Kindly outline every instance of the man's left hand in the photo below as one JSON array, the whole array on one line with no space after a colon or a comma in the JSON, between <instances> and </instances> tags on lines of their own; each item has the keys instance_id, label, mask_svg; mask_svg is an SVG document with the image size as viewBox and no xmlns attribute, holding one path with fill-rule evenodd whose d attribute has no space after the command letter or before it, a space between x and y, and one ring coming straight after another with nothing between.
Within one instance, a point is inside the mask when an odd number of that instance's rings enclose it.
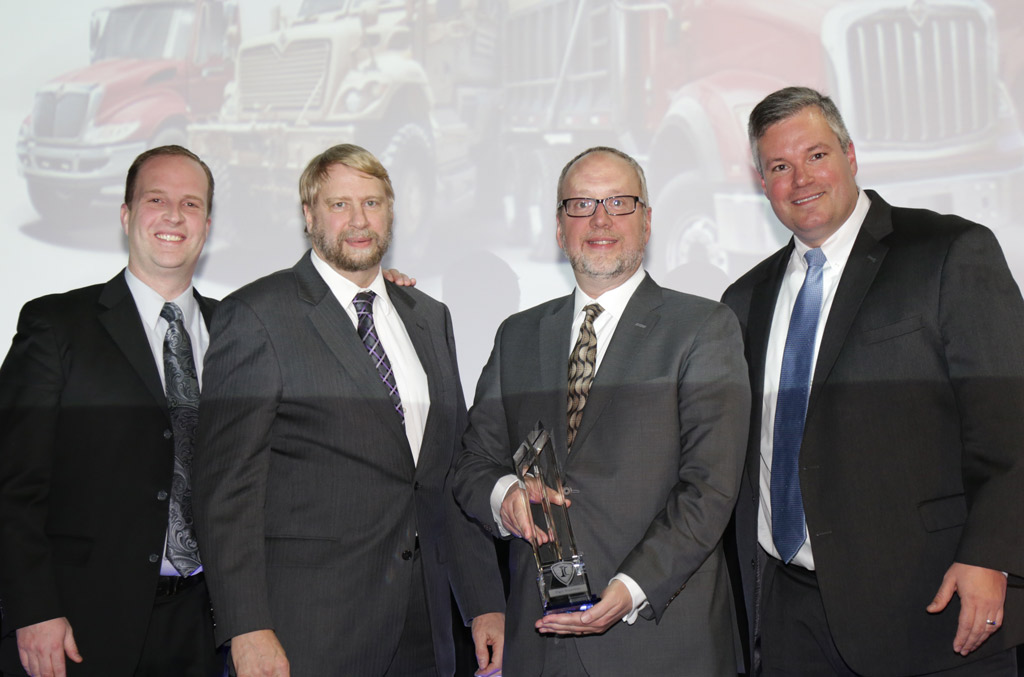
<instances>
[{"instance_id":1,"label":"man's left hand","mask_svg":"<svg viewBox=\"0 0 1024 677\"><path fill-rule=\"evenodd\" d=\"M504 614L496 612L479 615L473 619L471 630L479 669L474 674L484 677L488 677L499 674L502 666L504 638Z\"/></svg>"},{"instance_id":2,"label":"man's left hand","mask_svg":"<svg viewBox=\"0 0 1024 677\"><path fill-rule=\"evenodd\" d=\"M405 274L396 269L382 268L382 276L388 281L400 286L416 286L416 279Z\"/></svg>"},{"instance_id":3,"label":"man's left hand","mask_svg":"<svg viewBox=\"0 0 1024 677\"><path fill-rule=\"evenodd\" d=\"M586 635L605 633L611 626L623 619L633 608L632 596L625 584L618 580L614 580L600 593L601 601L587 611L547 615L536 621L535 628L542 633Z\"/></svg>"},{"instance_id":4,"label":"man's left hand","mask_svg":"<svg viewBox=\"0 0 1024 677\"><path fill-rule=\"evenodd\" d=\"M937 594L926 610L930 613L937 613L945 609L955 591L959 596L961 603L957 632L953 641L953 650L965 656L979 647L1001 626L1003 619L1003 608L1007 585L1007 578L1001 571L954 562L945 574Z\"/></svg>"}]
</instances>

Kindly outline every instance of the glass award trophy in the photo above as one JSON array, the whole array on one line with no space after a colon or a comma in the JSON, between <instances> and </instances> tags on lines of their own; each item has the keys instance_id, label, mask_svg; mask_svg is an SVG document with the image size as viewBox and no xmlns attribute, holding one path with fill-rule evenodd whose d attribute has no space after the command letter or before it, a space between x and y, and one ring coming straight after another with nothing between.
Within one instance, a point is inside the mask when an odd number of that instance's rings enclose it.
<instances>
[{"instance_id":1,"label":"glass award trophy","mask_svg":"<svg viewBox=\"0 0 1024 677\"><path fill-rule=\"evenodd\" d=\"M597 603L599 598L591 593L582 556L576 547L567 508L564 504L552 503L548 493L543 487L550 488L556 495L567 496L562 474L548 434L539 421L535 428L520 446L513 456L521 497L533 519L534 527L531 542L538 572L538 585L545 615L586 610ZM547 534L546 542L539 543L537 531Z\"/></svg>"}]
</instances>

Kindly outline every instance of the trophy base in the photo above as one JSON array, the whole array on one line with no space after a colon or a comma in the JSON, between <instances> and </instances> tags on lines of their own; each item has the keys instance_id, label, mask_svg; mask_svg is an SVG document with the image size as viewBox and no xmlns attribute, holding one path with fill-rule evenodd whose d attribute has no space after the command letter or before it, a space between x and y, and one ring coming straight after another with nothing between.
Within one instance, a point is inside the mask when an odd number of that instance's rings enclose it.
<instances>
[{"instance_id":1,"label":"trophy base","mask_svg":"<svg viewBox=\"0 0 1024 677\"><path fill-rule=\"evenodd\" d=\"M546 605L543 612L544 616L554 614L580 612L584 611L592 607L600 601L600 597L593 595L583 600L566 600L560 603L551 602Z\"/></svg>"}]
</instances>

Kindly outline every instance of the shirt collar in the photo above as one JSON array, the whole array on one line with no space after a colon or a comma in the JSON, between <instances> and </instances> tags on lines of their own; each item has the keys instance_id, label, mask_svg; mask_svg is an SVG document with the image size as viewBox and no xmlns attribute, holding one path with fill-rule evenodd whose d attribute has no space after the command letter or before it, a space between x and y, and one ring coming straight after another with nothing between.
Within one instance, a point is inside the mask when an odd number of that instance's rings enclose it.
<instances>
[{"instance_id":1,"label":"shirt collar","mask_svg":"<svg viewBox=\"0 0 1024 677\"><path fill-rule=\"evenodd\" d=\"M146 284L126 268L125 273L126 282L132 295L138 311L145 325L153 331L157 328L163 306L167 301L157 292ZM179 297L169 300L177 305L182 311L185 327L193 327L199 309L194 294L193 286L191 284Z\"/></svg>"},{"instance_id":2,"label":"shirt collar","mask_svg":"<svg viewBox=\"0 0 1024 677\"><path fill-rule=\"evenodd\" d=\"M354 296L361 291L368 290L373 291L377 296L373 308L374 313L390 314L393 308L380 267L369 287L360 287L339 273L320 257L315 250L311 250L311 260L315 268L343 307L351 307Z\"/></svg>"},{"instance_id":3,"label":"shirt collar","mask_svg":"<svg viewBox=\"0 0 1024 677\"><path fill-rule=\"evenodd\" d=\"M600 303L604 311L602 315L607 314L611 316L620 317L624 311L630 299L643 280L646 274L643 267L639 266L632 276L619 286L605 292L595 299L590 297L577 285L575 289L574 300L574 317L578 316L586 306L592 303Z\"/></svg>"}]
</instances>

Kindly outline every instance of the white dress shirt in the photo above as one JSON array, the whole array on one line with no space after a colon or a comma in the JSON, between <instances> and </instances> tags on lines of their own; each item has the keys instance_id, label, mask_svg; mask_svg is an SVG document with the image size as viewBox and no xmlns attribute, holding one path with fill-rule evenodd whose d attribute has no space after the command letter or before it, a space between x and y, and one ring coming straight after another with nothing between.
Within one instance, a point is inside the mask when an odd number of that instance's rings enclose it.
<instances>
[{"instance_id":1,"label":"white dress shirt","mask_svg":"<svg viewBox=\"0 0 1024 677\"><path fill-rule=\"evenodd\" d=\"M373 319L377 336L391 364L405 417L405 431L411 450L414 464L418 463L430 402L428 381L414 346L398 313L391 301L380 268L368 288L361 288L337 272L321 259L314 250L311 257L312 263L350 318L354 328L358 328L358 316L353 300L358 292L369 290L376 294L373 304Z\"/></svg>"},{"instance_id":2,"label":"white dress shirt","mask_svg":"<svg viewBox=\"0 0 1024 677\"><path fill-rule=\"evenodd\" d=\"M164 340L168 327L168 322L160 316L166 299L126 269L125 278L139 314L158 370L161 383L166 391L164 371ZM209 342L209 334L191 285L180 296L172 300L182 311L184 326L190 337L198 382L201 389L202 381L203 361ZM180 575L166 556L166 540L161 566L160 575L169 576L176 576ZM201 566L193 574L203 571Z\"/></svg>"},{"instance_id":3,"label":"white dress shirt","mask_svg":"<svg viewBox=\"0 0 1024 677\"><path fill-rule=\"evenodd\" d=\"M565 367L567 373L569 357L579 336L585 315L585 307L593 303L599 303L604 311L594 320L597 348L595 360L595 378L620 319L630 299L643 280L646 274L643 267L638 267L637 271L621 285L605 292L595 299L589 297L577 286L574 293L574 316L571 327L571 332L565 355ZM509 532L503 526L500 516L501 505L508 491L517 484L517 476L508 474L499 479L490 495L493 518L502 536L508 536ZM631 624L635 622L639 609L646 604L646 596L638 584L628 575L617 573L612 580L621 580L631 593L634 608L622 619Z\"/></svg>"},{"instance_id":4,"label":"white dress shirt","mask_svg":"<svg viewBox=\"0 0 1024 677\"><path fill-rule=\"evenodd\" d=\"M804 255L811 248L794 237L794 249L790 258L775 306L766 354L760 437L760 472L759 476L760 498L758 517L758 542L773 557L780 558L772 538L770 486L775 412L786 339L794 305L807 272L807 264ZM812 379L822 336L840 278L871 202L863 191L859 191L855 209L839 229L820 246L827 260L823 268L822 289L822 306L815 338L812 365ZM814 569L810 533L791 562L810 570Z\"/></svg>"}]
</instances>

